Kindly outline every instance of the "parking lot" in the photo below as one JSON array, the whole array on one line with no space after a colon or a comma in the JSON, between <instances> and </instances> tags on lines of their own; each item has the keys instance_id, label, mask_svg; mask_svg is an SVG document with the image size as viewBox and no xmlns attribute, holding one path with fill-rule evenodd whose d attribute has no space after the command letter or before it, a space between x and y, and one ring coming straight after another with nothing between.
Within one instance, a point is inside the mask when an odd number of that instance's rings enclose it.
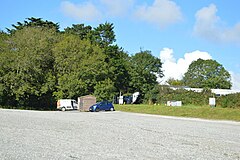
<instances>
[{"instance_id":1,"label":"parking lot","mask_svg":"<svg viewBox=\"0 0 240 160\"><path fill-rule=\"evenodd\" d=\"M240 159L240 122L200 120L202 119L181 118L120 112L119 111L111 112L102 112L92 113L88 112L68 111L64 112L58 111L34 111L12 110L0 109L0 159L7 160L22 159L26 160L47 159L55 160L60 159L74 160L85 159L139 159L192 159L213 160L211 159L236 160Z\"/></svg>"}]
</instances>

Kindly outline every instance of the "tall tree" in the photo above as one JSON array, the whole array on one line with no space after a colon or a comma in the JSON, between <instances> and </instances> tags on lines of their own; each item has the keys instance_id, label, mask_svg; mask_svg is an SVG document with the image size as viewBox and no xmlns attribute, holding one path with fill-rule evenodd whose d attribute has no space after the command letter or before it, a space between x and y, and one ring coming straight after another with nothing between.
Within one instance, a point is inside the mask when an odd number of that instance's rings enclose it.
<instances>
[{"instance_id":1,"label":"tall tree","mask_svg":"<svg viewBox=\"0 0 240 160\"><path fill-rule=\"evenodd\" d=\"M127 53L123 51L123 49L118 47L117 45L111 45L104 48L104 53L106 56L105 61L108 67L107 66L108 78L109 78L113 81L114 85L118 91L124 92L128 92L127 91L129 87L129 83L130 77L128 67L127 69L128 65L129 57Z\"/></svg>"},{"instance_id":2,"label":"tall tree","mask_svg":"<svg viewBox=\"0 0 240 160\"><path fill-rule=\"evenodd\" d=\"M49 29L54 29L55 31L59 31L59 27L60 28L58 23L54 23L50 21L45 20L47 21L42 20L42 18L38 18L33 17L29 18L25 18L27 19L23 22L17 22L16 26L15 24L12 25L13 29L6 28L8 29L6 30L10 33L14 33L16 30L20 30L24 28L25 27L43 27Z\"/></svg>"},{"instance_id":3,"label":"tall tree","mask_svg":"<svg viewBox=\"0 0 240 160\"><path fill-rule=\"evenodd\" d=\"M198 59L198 60L191 63L189 67L187 72L184 75L183 80L184 84L190 87L203 88L208 88L215 89L213 88L220 89L230 89L232 85L231 82L231 77L228 71L220 64L217 61L213 60L206 60Z\"/></svg>"},{"instance_id":4,"label":"tall tree","mask_svg":"<svg viewBox=\"0 0 240 160\"><path fill-rule=\"evenodd\" d=\"M114 25L111 23L105 22L107 23L102 24L101 23L98 27L94 28L95 39L98 44L100 44L101 47L105 47L111 44L116 41L115 36L114 29Z\"/></svg>"},{"instance_id":5,"label":"tall tree","mask_svg":"<svg viewBox=\"0 0 240 160\"><path fill-rule=\"evenodd\" d=\"M107 23L101 24L95 28L92 28L92 27L88 25L86 26L83 24L76 24L71 26L73 27L68 27L64 29L65 33L77 35L79 36L81 40L85 39L90 40L92 44L96 44L103 48L104 48L112 44L116 41L115 36L114 29L114 25L111 23L105 22Z\"/></svg>"},{"instance_id":6,"label":"tall tree","mask_svg":"<svg viewBox=\"0 0 240 160\"><path fill-rule=\"evenodd\" d=\"M54 53L55 61L54 68L57 73L57 91L54 93L57 98L76 98L81 95L92 94L94 93L94 87L97 83L97 82L105 80L107 77L107 66L105 62L105 56L102 49L95 45L92 45L89 40L82 40L76 35L63 34L60 42L57 43L54 48Z\"/></svg>"},{"instance_id":7,"label":"tall tree","mask_svg":"<svg viewBox=\"0 0 240 160\"><path fill-rule=\"evenodd\" d=\"M8 99L9 99L7 95L10 95L6 92L8 92L8 90L5 84L3 79L4 75L8 72L8 62L7 60L9 48L8 50L9 36L9 35L2 31L0 33L0 64L0 105L3 104L7 104ZM13 57L9 57L9 59L11 58Z\"/></svg>"},{"instance_id":8,"label":"tall tree","mask_svg":"<svg viewBox=\"0 0 240 160\"><path fill-rule=\"evenodd\" d=\"M131 78L130 82L130 86L132 86L133 92L136 91L140 91L143 96L145 94L154 87L157 82L157 77L162 77L163 75L161 68L162 66L160 59L153 56L152 55L150 51L142 51L138 53L131 57L130 63L131 65L129 66Z\"/></svg>"},{"instance_id":9,"label":"tall tree","mask_svg":"<svg viewBox=\"0 0 240 160\"><path fill-rule=\"evenodd\" d=\"M92 27L88 25L88 26L83 25L85 24L73 24L72 27L68 27L64 29L65 33L69 34L73 34L79 36L79 37L81 40L85 39L89 39L89 40L93 39L91 37L93 36L93 32Z\"/></svg>"},{"instance_id":10,"label":"tall tree","mask_svg":"<svg viewBox=\"0 0 240 160\"><path fill-rule=\"evenodd\" d=\"M46 96L50 96L48 100L51 100L51 91L54 90L54 85L55 85L52 73L52 66L54 61L51 49L56 39L55 31L50 29L26 27L20 30L18 30L7 40L8 48L6 52L1 53L1 69L4 73L0 80L8 90L8 94L15 98L19 106L24 106L39 107L44 103L48 101L41 99ZM42 107L46 106L51 104L47 104L42 106ZM34 104L31 102L37 102Z\"/></svg>"},{"instance_id":11,"label":"tall tree","mask_svg":"<svg viewBox=\"0 0 240 160\"><path fill-rule=\"evenodd\" d=\"M9 35L6 33L2 31L0 31L0 52L4 52L6 48Z\"/></svg>"}]
</instances>

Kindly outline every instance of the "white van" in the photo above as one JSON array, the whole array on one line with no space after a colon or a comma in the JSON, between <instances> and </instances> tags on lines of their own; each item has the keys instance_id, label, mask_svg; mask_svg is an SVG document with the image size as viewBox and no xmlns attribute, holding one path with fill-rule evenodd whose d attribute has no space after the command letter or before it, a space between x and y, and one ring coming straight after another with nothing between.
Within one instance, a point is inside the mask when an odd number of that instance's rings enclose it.
<instances>
[{"instance_id":1,"label":"white van","mask_svg":"<svg viewBox=\"0 0 240 160\"><path fill-rule=\"evenodd\" d=\"M70 110L74 110L78 109L78 106L76 100L70 99L61 99L57 101L57 109L63 111Z\"/></svg>"}]
</instances>

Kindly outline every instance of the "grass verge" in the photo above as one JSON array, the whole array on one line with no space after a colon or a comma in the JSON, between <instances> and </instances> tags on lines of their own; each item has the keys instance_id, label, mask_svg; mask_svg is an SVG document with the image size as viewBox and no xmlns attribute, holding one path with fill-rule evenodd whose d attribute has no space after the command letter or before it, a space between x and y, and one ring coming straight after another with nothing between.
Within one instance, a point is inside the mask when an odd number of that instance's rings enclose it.
<instances>
[{"instance_id":1,"label":"grass verge","mask_svg":"<svg viewBox=\"0 0 240 160\"><path fill-rule=\"evenodd\" d=\"M127 112L143 113L148 114L165 115L169 116L188 117L218 120L227 120L240 121L240 109L222 108L217 107L213 108L212 108L208 106L198 106L190 105L179 107L171 107L160 105L146 105L140 104L142 105L115 105L115 110L117 110Z\"/></svg>"}]
</instances>

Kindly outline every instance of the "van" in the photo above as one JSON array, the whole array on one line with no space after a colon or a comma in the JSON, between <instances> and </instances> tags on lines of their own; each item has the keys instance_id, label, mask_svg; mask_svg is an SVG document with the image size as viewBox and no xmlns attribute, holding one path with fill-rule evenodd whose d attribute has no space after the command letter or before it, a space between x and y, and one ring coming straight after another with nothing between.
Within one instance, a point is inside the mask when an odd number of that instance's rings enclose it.
<instances>
[{"instance_id":1,"label":"van","mask_svg":"<svg viewBox=\"0 0 240 160\"><path fill-rule=\"evenodd\" d=\"M78 108L78 106L76 100L70 99L61 99L57 101L57 109L62 111L71 110L77 110Z\"/></svg>"}]
</instances>

